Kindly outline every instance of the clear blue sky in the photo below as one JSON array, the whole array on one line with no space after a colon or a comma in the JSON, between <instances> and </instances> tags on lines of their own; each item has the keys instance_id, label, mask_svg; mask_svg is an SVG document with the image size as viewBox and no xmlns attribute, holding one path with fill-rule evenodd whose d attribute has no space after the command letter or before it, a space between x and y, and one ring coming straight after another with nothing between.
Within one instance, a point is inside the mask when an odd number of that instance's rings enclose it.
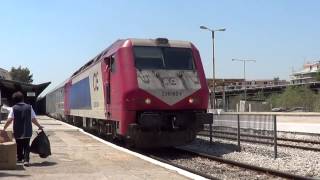
<instances>
[{"instance_id":1,"label":"clear blue sky","mask_svg":"<svg viewBox=\"0 0 320 180\"><path fill-rule=\"evenodd\" d=\"M212 77L212 64L211 37L210 32L198 29L201 24L213 28L227 28L226 32L216 32L216 78L242 78L242 63L230 61L233 58L246 58L258 60L247 65L247 79L271 79L278 76L282 79L288 79L293 67L297 71L305 61L320 60L320 54L320 10L320 1L269 0L251 0L217 1L209 0L205 1L167 0L158 1L142 0L121 0L117 1L97 0L74 0L34 1L2 0L0 4L0 67L7 69L21 65L30 69L34 76L34 83L52 81L52 87L60 83L68 77L78 68L117 39L130 37L145 38L167 37L171 39L186 40L192 41L200 50L207 77Z\"/></svg>"}]
</instances>

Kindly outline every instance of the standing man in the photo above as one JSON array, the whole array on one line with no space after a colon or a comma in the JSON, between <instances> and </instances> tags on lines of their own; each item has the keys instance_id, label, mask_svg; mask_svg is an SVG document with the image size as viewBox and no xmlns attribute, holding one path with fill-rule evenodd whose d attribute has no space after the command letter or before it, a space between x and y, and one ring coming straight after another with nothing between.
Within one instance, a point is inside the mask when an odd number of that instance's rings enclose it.
<instances>
[{"instance_id":1,"label":"standing man","mask_svg":"<svg viewBox=\"0 0 320 180\"><path fill-rule=\"evenodd\" d=\"M17 146L17 161L18 163L22 163L24 162L27 166L29 165L30 143L30 139L32 135L32 123L33 123L40 129L44 128L37 122L36 115L31 105L24 103L24 98L23 94L19 91L15 92L12 96L12 100L13 100L15 104L10 111L8 117L8 119L4 127L4 131L10 125L13 120L13 131Z\"/></svg>"}]
</instances>

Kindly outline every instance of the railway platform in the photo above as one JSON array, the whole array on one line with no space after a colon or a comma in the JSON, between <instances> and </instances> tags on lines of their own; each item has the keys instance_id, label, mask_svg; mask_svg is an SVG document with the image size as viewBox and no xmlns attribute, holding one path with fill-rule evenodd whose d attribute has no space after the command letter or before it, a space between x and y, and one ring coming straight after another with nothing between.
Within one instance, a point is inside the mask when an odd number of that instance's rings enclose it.
<instances>
[{"instance_id":1,"label":"railway platform","mask_svg":"<svg viewBox=\"0 0 320 180\"><path fill-rule=\"evenodd\" d=\"M286 115L278 116L277 121L278 119L278 131L292 132L303 133L307 133L320 134L320 114L318 113L302 113L299 115Z\"/></svg>"},{"instance_id":2,"label":"railway platform","mask_svg":"<svg viewBox=\"0 0 320 180\"><path fill-rule=\"evenodd\" d=\"M30 160L30 167L25 167L19 164L16 170L0 170L0 179L13 180L17 179L48 180L58 179L69 180L75 179L82 180L125 179L198 179L202 179L201 177L180 169L171 166L154 160L110 143L84 132L80 129L45 116L38 116L38 119L43 126L45 131L49 137L51 145L52 155L47 158L43 159L37 155L31 153ZM5 124L1 123L0 128Z\"/></svg>"}]
</instances>

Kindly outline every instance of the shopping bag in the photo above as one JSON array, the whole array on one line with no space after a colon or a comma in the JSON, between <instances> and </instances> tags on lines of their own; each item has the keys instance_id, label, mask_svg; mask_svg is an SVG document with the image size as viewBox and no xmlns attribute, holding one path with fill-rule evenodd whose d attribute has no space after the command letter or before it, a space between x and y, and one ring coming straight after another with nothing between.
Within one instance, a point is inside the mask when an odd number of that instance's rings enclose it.
<instances>
[{"instance_id":1,"label":"shopping bag","mask_svg":"<svg viewBox=\"0 0 320 180\"><path fill-rule=\"evenodd\" d=\"M51 151L50 142L47 136L43 130L42 130L31 143L30 152L37 154L42 158L45 158L51 155Z\"/></svg>"}]
</instances>

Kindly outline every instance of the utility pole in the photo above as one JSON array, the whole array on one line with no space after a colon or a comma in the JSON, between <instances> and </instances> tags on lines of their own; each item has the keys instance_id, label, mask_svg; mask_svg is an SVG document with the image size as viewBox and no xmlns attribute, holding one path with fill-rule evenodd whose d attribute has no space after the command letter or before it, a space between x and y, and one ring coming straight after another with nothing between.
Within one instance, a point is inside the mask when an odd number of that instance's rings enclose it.
<instances>
[{"instance_id":1,"label":"utility pole","mask_svg":"<svg viewBox=\"0 0 320 180\"><path fill-rule=\"evenodd\" d=\"M246 62L256 62L256 60L240 59L232 59L232 61L238 61L243 62L243 69L244 85L244 100L246 104L247 97L246 88L247 90L246 85L247 87L246 82Z\"/></svg>"},{"instance_id":2,"label":"utility pole","mask_svg":"<svg viewBox=\"0 0 320 180\"><path fill-rule=\"evenodd\" d=\"M212 42L212 54L213 70L213 74L212 78L213 77L212 81L213 85L212 92L211 91L212 95L210 96L210 100L211 108L214 109L216 108L215 97L215 55L214 46L215 46L214 42L215 32L218 31L223 31L227 30L225 28L219 29L213 29L215 30L205 27L207 26L200 26L200 30L201 29L207 30L211 32Z\"/></svg>"}]
</instances>

